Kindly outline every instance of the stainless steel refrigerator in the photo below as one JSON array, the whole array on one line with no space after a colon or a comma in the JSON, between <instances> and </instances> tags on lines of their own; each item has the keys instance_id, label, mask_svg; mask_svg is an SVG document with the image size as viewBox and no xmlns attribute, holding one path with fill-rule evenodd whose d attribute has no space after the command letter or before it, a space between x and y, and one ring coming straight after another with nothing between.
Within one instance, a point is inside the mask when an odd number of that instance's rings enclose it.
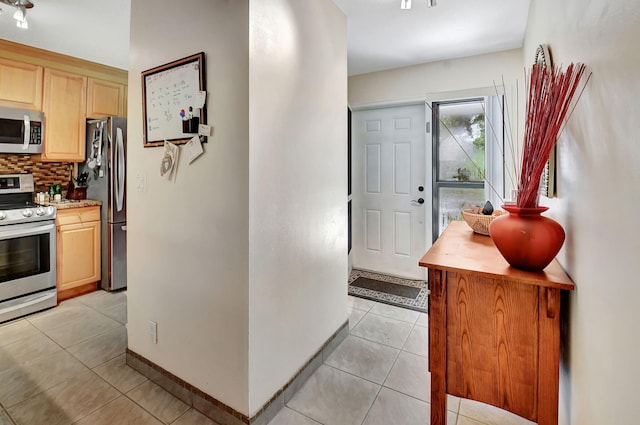
<instances>
[{"instance_id":1,"label":"stainless steel refrigerator","mask_svg":"<svg viewBox=\"0 0 640 425\"><path fill-rule=\"evenodd\" d=\"M110 291L125 288L127 284L126 259L126 129L127 122L125 117L107 117L101 119L87 120L87 142L86 151L87 159L85 163L81 164L80 171L89 172L87 192L87 199L93 199L102 201L101 212L101 278L100 286L104 289Z\"/></svg>"}]
</instances>

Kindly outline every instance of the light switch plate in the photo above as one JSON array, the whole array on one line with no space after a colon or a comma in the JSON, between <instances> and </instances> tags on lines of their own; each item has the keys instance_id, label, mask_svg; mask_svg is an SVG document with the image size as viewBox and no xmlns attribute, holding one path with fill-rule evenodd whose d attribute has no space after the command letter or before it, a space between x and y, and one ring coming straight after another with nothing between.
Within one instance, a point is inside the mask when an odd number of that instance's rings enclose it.
<instances>
[{"instance_id":1,"label":"light switch plate","mask_svg":"<svg viewBox=\"0 0 640 425\"><path fill-rule=\"evenodd\" d=\"M149 321L149 341L153 344L157 344L157 323L153 321Z\"/></svg>"},{"instance_id":2,"label":"light switch plate","mask_svg":"<svg viewBox=\"0 0 640 425\"><path fill-rule=\"evenodd\" d=\"M146 175L144 174L140 174L140 173L136 175L136 188L137 192L146 192Z\"/></svg>"}]
</instances>

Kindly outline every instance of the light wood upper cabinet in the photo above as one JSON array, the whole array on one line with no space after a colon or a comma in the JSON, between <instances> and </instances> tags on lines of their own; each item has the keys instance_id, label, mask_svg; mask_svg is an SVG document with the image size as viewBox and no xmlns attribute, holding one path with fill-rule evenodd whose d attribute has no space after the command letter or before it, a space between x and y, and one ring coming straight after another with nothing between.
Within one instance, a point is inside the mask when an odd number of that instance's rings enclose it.
<instances>
[{"instance_id":1,"label":"light wood upper cabinet","mask_svg":"<svg viewBox=\"0 0 640 425\"><path fill-rule=\"evenodd\" d=\"M44 72L43 110L45 115L44 152L40 158L44 161L64 161L81 162L85 160L86 115L87 95L87 77L62 71L46 68Z\"/></svg>"},{"instance_id":2,"label":"light wood upper cabinet","mask_svg":"<svg viewBox=\"0 0 640 425\"><path fill-rule=\"evenodd\" d=\"M56 222L57 226L57 262L56 266L57 284L60 299L69 298L65 293L72 293L74 288L99 281L101 277L100 246L100 206L92 207L65 209L58 210Z\"/></svg>"},{"instance_id":3,"label":"light wood upper cabinet","mask_svg":"<svg viewBox=\"0 0 640 425\"><path fill-rule=\"evenodd\" d=\"M125 85L92 78L88 78L87 107L87 118L99 118L107 116L125 116Z\"/></svg>"},{"instance_id":4,"label":"light wood upper cabinet","mask_svg":"<svg viewBox=\"0 0 640 425\"><path fill-rule=\"evenodd\" d=\"M0 58L0 106L41 111L42 105L43 73L43 67L41 66Z\"/></svg>"}]
</instances>

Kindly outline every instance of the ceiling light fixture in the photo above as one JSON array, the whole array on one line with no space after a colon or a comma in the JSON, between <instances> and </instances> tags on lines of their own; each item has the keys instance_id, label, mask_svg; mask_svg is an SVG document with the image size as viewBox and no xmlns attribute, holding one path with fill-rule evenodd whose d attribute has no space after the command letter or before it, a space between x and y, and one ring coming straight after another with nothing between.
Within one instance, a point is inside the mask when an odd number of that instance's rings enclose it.
<instances>
[{"instance_id":1,"label":"ceiling light fixture","mask_svg":"<svg viewBox=\"0 0 640 425\"><path fill-rule=\"evenodd\" d=\"M407 10L412 8L411 7L412 0L401 0L400 8L403 10ZM437 4L436 0L427 0L427 7L431 8L432 7L436 6ZM4 1L5 0L0 0L0 1Z\"/></svg>"},{"instance_id":2,"label":"ceiling light fixture","mask_svg":"<svg viewBox=\"0 0 640 425\"><path fill-rule=\"evenodd\" d=\"M26 10L24 6L19 6L13 16L14 19L16 19L16 26L19 28L23 29L27 29L28 27L28 23L26 17Z\"/></svg>"}]
</instances>

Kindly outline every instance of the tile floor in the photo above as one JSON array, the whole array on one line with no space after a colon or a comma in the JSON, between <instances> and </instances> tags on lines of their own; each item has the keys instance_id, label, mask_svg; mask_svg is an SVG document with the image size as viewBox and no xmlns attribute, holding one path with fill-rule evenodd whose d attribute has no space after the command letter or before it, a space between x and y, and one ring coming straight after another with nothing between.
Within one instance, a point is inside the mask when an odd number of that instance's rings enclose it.
<instances>
[{"instance_id":1,"label":"tile floor","mask_svg":"<svg viewBox=\"0 0 640 425\"><path fill-rule=\"evenodd\" d=\"M214 423L129 367L125 363L126 335L126 292L110 293L100 291L63 302L56 308L0 325L0 425L97 425L131 424L216 425ZM429 425L429 383L427 367L427 315L349 296L350 334L268 425ZM449 396L448 425L528 425L532 423L493 407Z\"/></svg>"}]
</instances>

